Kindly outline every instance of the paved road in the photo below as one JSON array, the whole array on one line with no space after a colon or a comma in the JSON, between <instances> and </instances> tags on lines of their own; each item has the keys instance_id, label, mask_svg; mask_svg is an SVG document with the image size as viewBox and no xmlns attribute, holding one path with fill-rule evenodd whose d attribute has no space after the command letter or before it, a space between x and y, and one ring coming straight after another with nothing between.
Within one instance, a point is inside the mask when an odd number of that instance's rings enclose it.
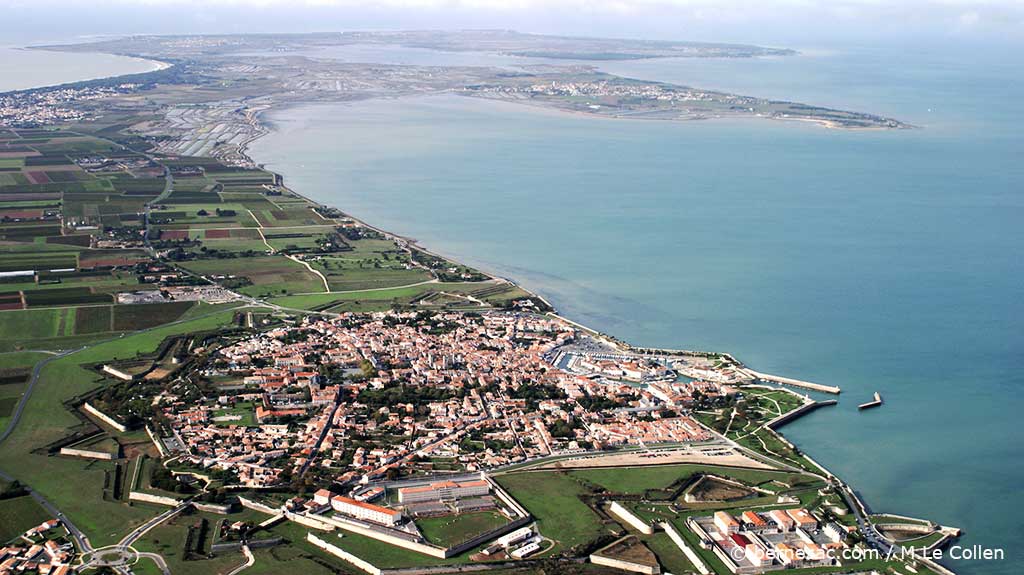
<instances>
[{"instance_id":1,"label":"paved road","mask_svg":"<svg viewBox=\"0 0 1024 575\"><path fill-rule=\"evenodd\" d=\"M21 398L18 403L6 428L0 435L0 443L3 443L11 434L20 420L25 407L35 387L41 372L44 367L51 362L84 349L83 347L53 355L37 363L33 368L29 382Z\"/></svg>"},{"instance_id":2,"label":"paved road","mask_svg":"<svg viewBox=\"0 0 1024 575\"><path fill-rule=\"evenodd\" d=\"M123 548L129 547L151 529L181 512L192 504L191 497L174 508L168 510L144 523L125 536L117 545Z\"/></svg>"},{"instance_id":3,"label":"paved road","mask_svg":"<svg viewBox=\"0 0 1024 575\"><path fill-rule=\"evenodd\" d=\"M242 551L246 557L246 562L229 572L228 575L236 575L251 566L255 563L255 557L247 544L243 544Z\"/></svg>"},{"instance_id":4,"label":"paved road","mask_svg":"<svg viewBox=\"0 0 1024 575\"><path fill-rule=\"evenodd\" d=\"M43 368L51 362L76 352L85 348L80 348L53 355L37 363L33 368L29 382L17 405L7 426L0 435L0 443L4 442L11 434L20 420L26 405L35 387ZM28 492L45 510L64 524L82 552L92 551L92 547L86 535L77 528L63 513L37 492L26 486ZM16 479L0 470L0 477L7 481L13 481Z\"/></svg>"},{"instance_id":5,"label":"paved road","mask_svg":"<svg viewBox=\"0 0 1024 575\"><path fill-rule=\"evenodd\" d=\"M147 558L153 560L164 575L171 575L171 573L164 558L160 554L145 552L136 552L137 556L141 558Z\"/></svg>"}]
</instances>

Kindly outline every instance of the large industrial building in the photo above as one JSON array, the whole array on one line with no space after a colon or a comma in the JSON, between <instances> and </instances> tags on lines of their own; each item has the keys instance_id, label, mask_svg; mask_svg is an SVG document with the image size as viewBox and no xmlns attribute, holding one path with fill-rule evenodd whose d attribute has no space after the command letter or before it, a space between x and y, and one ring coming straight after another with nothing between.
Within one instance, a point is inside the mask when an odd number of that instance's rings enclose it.
<instances>
[{"instance_id":1,"label":"large industrial building","mask_svg":"<svg viewBox=\"0 0 1024 575\"><path fill-rule=\"evenodd\" d=\"M459 482L451 481L438 482L422 486L402 488L398 490L399 502L404 503L415 503L431 501L454 501L459 499L487 495L490 490L490 485L485 479Z\"/></svg>"}]
</instances>

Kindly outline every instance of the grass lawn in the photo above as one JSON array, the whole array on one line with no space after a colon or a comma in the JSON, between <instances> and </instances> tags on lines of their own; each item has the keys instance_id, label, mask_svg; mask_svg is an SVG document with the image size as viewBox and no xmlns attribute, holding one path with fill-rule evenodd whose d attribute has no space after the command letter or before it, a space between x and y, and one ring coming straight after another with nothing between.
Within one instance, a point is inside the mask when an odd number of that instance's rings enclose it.
<instances>
[{"instance_id":1,"label":"grass lawn","mask_svg":"<svg viewBox=\"0 0 1024 575\"><path fill-rule=\"evenodd\" d=\"M185 323L162 327L102 343L49 364L44 369L18 426L7 440L0 445L0 468L37 490L65 513L80 528L88 534L93 544L99 546L112 543L136 525L159 513L158 509L129 505L103 500L103 488L106 472L113 468L113 463L93 462L35 454L33 450L63 437L80 423L76 417L63 408L62 401L98 386L99 378L93 373L83 369L82 365L118 359L132 358L143 352L152 352L166 336L215 328L230 323L233 313L227 310Z\"/></svg>"},{"instance_id":2,"label":"grass lawn","mask_svg":"<svg viewBox=\"0 0 1024 575\"><path fill-rule=\"evenodd\" d=\"M423 567L469 563L468 557L476 551L467 552L457 557L441 559L402 548L357 534L342 530L331 533L313 530L314 534L346 551L383 569L414 567ZM310 544L305 538L310 529L293 522L286 521L270 529L270 534L284 537L293 546L312 556L326 557L332 565L348 565L348 564Z\"/></svg>"},{"instance_id":3,"label":"grass lawn","mask_svg":"<svg viewBox=\"0 0 1024 575\"><path fill-rule=\"evenodd\" d=\"M645 543L655 554L664 571L675 574L696 573L696 569L679 548L671 539L668 534L662 531L658 531L654 535L644 538Z\"/></svg>"},{"instance_id":4,"label":"grass lawn","mask_svg":"<svg viewBox=\"0 0 1024 575\"><path fill-rule=\"evenodd\" d=\"M25 495L18 497L0 500L0 543L6 542L13 538L18 536L30 528L52 518L31 496Z\"/></svg>"},{"instance_id":5,"label":"grass lawn","mask_svg":"<svg viewBox=\"0 0 1024 575\"><path fill-rule=\"evenodd\" d=\"M240 402L229 408L216 410L213 417L218 418L225 416L237 416L241 419L234 419L223 421L218 421L214 423L219 426L240 425L249 427L256 425L254 408L255 410L255 405L251 402Z\"/></svg>"},{"instance_id":6,"label":"grass lawn","mask_svg":"<svg viewBox=\"0 0 1024 575\"><path fill-rule=\"evenodd\" d=\"M0 431L5 429L22 395L27 387L31 372L31 368L38 362L46 358L48 354L33 352L0 353Z\"/></svg>"},{"instance_id":7,"label":"grass lawn","mask_svg":"<svg viewBox=\"0 0 1024 575\"><path fill-rule=\"evenodd\" d=\"M792 473L692 464L619 468L589 469L581 469L570 471L571 475L599 485L614 493L629 494L641 494L648 490L665 489L681 478L688 477L698 473L708 473L728 477L754 485L773 480L781 480L789 484L800 476Z\"/></svg>"},{"instance_id":8,"label":"grass lawn","mask_svg":"<svg viewBox=\"0 0 1024 575\"><path fill-rule=\"evenodd\" d=\"M280 545L265 549L252 550L256 560L252 566L245 570L245 575L279 575L283 573L295 573L305 575L332 575L339 572L340 560L329 556L325 553L316 554L310 549L304 549L294 545ZM354 568L347 568L344 572L353 574L362 573Z\"/></svg>"},{"instance_id":9,"label":"grass lawn","mask_svg":"<svg viewBox=\"0 0 1024 575\"><path fill-rule=\"evenodd\" d=\"M208 533L201 545L203 550L208 550L218 524L225 516L201 513L191 513L178 515L154 528L132 546L139 551L159 553L164 557L172 574L177 575L218 575L227 573L246 561L241 551L219 555L212 559L184 560L184 548L189 526L195 525L203 519L207 519L209 528Z\"/></svg>"},{"instance_id":10,"label":"grass lawn","mask_svg":"<svg viewBox=\"0 0 1024 575\"><path fill-rule=\"evenodd\" d=\"M600 517L588 506L579 499L579 495L586 493L585 488L571 477L561 472L523 472L494 477L503 487L537 519L541 533L557 542L556 549L567 550L576 545L590 541L608 532L607 528L602 525Z\"/></svg>"},{"instance_id":11,"label":"grass lawn","mask_svg":"<svg viewBox=\"0 0 1024 575\"><path fill-rule=\"evenodd\" d=\"M415 522L427 540L442 547L449 547L467 540L475 536L499 527L507 523L507 519L499 513L490 511L419 519Z\"/></svg>"},{"instance_id":12,"label":"grass lawn","mask_svg":"<svg viewBox=\"0 0 1024 575\"><path fill-rule=\"evenodd\" d=\"M370 290L347 293L330 293L288 296L273 298L270 302L295 309L321 310L329 307L333 311L376 311L389 308L393 304L410 304L413 300L430 293L446 292L450 293L471 294L484 290L494 293L481 299L493 303L500 303L508 298L522 297L526 292L510 284L498 286L488 282L469 282L443 283L439 282L407 287L400 287L389 289ZM503 289L496 292L495 287Z\"/></svg>"}]
</instances>

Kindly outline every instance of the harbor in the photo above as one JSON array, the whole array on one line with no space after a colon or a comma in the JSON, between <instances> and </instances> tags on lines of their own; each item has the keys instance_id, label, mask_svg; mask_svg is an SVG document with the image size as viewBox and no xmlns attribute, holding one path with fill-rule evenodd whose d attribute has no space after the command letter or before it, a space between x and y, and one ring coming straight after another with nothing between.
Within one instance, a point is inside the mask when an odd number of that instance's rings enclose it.
<instances>
[{"instance_id":1,"label":"harbor","mask_svg":"<svg viewBox=\"0 0 1024 575\"><path fill-rule=\"evenodd\" d=\"M878 407L882 405L883 401L878 391L876 391L873 396L874 400L864 403L860 404L858 407L859 410L863 410Z\"/></svg>"}]
</instances>

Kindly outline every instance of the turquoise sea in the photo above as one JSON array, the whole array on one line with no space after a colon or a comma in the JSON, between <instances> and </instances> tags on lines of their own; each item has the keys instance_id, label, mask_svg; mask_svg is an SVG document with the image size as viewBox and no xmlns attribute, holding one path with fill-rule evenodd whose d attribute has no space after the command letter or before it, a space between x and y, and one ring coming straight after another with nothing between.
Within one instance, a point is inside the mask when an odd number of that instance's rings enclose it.
<instances>
[{"instance_id":1,"label":"turquoise sea","mask_svg":"<svg viewBox=\"0 0 1024 575\"><path fill-rule=\"evenodd\" d=\"M269 114L276 131L255 143L251 153L300 192L536 290L572 318L640 345L728 350L759 370L843 387L839 406L818 411L783 429L787 436L858 489L875 510L921 516L966 530L961 544L1005 549L1006 560L952 562L960 573L1013 574L1024 572L1018 511L1024 507L1024 436L1019 427L1024 381L1024 148L1020 134L1024 90L1020 54L948 47L907 48L843 47L805 50L801 56L760 60L653 60L601 64L614 73L892 115L922 127L913 131L855 132L764 120L720 120L682 123L587 118L523 106L449 96L292 107ZM862 414L855 408L878 390L885 406Z\"/></svg>"}]
</instances>

